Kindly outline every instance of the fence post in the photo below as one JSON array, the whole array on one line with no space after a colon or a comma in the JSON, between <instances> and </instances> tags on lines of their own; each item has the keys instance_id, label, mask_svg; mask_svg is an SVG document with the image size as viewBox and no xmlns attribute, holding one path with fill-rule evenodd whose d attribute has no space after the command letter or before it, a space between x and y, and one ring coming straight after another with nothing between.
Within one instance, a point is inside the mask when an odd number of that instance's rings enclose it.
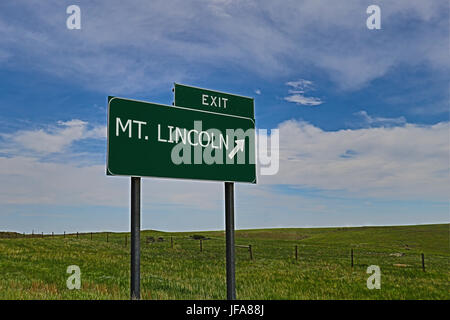
<instances>
[{"instance_id":1,"label":"fence post","mask_svg":"<svg viewBox=\"0 0 450 320\"><path fill-rule=\"evenodd\" d=\"M250 260L253 260L252 245L249 245L249 250Z\"/></svg>"},{"instance_id":2,"label":"fence post","mask_svg":"<svg viewBox=\"0 0 450 320\"><path fill-rule=\"evenodd\" d=\"M92 231L90 234L90 240L92 240Z\"/></svg>"},{"instance_id":3,"label":"fence post","mask_svg":"<svg viewBox=\"0 0 450 320\"><path fill-rule=\"evenodd\" d=\"M173 237L171 237L171 247L173 250Z\"/></svg>"},{"instance_id":4,"label":"fence post","mask_svg":"<svg viewBox=\"0 0 450 320\"><path fill-rule=\"evenodd\" d=\"M127 246L127 236L125 234L125 246Z\"/></svg>"},{"instance_id":5,"label":"fence post","mask_svg":"<svg viewBox=\"0 0 450 320\"><path fill-rule=\"evenodd\" d=\"M351 265L352 269L354 265L354 256L353 249L351 249Z\"/></svg>"},{"instance_id":6,"label":"fence post","mask_svg":"<svg viewBox=\"0 0 450 320\"><path fill-rule=\"evenodd\" d=\"M200 252L202 252L203 251L202 240L201 238L200 240Z\"/></svg>"},{"instance_id":7,"label":"fence post","mask_svg":"<svg viewBox=\"0 0 450 320\"><path fill-rule=\"evenodd\" d=\"M66 234L65 230L64 233L64 239L66 235Z\"/></svg>"},{"instance_id":8,"label":"fence post","mask_svg":"<svg viewBox=\"0 0 450 320\"><path fill-rule=\"evenodd\" d=\"M79 237L79 233L77 231L77 239Z\"/></svg>"},{"instance_id":9,"label":"fence post","mask_svg":"<svg viewBox=\"0 0 450 320\"><path fill-rule=\"evenodd\" d=\"M422 262L422 267L424 273L425 271L425 262L424 253L421 254Z\"/></svg>"},{"instance_id":10,"label":"fence post","mask_svg":"<svg viewBox=\"0 0 450 320\"><path fill-rule=\"evenodd\" d=\"M109 242L109 234L107 231L106 236L106 241Z\"/></svg>"},{"instance_id":11,"label":"fence post","mask_svg":"<svg viewBox=\"0 0 450 320\"><path fill-rule=\"evenodd\" d=\"M54 235L54 232L52 232L52 239Z\"/></svg>"},{"instance_id":12,"label":"fence post","mask_svg":"<svg viewBox=\"0 0 450 320\"><path fill-rule=\"evenodd\" d=\"M43 231L42 233L42 239L44 236Z\"/></svg>"},{"instance_id":13,"label":"fence post","mask_svg":"<svg viewBox=\"0 0 450 320\"><path fill-rule=\"evenodd\" d=\"M295 245L295 260L298 260L298 245Z\"/></svg>"}]
</instances>

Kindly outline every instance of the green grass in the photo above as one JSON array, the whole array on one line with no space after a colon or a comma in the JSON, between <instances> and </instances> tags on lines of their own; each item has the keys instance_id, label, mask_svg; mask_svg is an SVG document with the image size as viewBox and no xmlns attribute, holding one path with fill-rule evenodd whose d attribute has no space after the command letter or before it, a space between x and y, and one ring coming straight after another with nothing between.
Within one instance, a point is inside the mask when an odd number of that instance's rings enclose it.
<instances>
[{"instance_id":1,"label":"green grass","mask_svg":"<svg viewBox=\"0 0 450 320\"><path fill-rule=\"evenodd\" d=\"M250 260L248 250L236 247L236 281L238 299L449 299L449 224L433 225L385 227L286 229L243 230L236 231L236 243L242 245L252 244L254 260ZM129 236L125 247L125 233L110 233L106 243L106 233L94 233L91 241L90 234L68 235L64 238L60 235L33 238L11 233L0 233L0 299L129 299ZM145 299L226 299L225 266L225 244L223 231L204 232L167 233L151 231L142 231L141 266L141 295ZM66 270L69 265L78 265L81 270L82 286L80 290L68 290L66 286L67 275ZM381 290L369 290L366 286L368 275L366 271L369 265L378 265L381 269ZM194 234L209 237L203 243L203 253L199 249L199 241L191 238ZM166 241L145 244L145 236L163 237ZM354 249L354 268L350 267L350 248ZM425 254L426 272L422 272L421 253ZM294 245L298 246L299 260L294 259ZM170 237L174 238L174 249L170 244ZM399 257L390 255L394 253L404 253ZM398 268L395 264L407 265Z\"/></svg>"}]
</instances>

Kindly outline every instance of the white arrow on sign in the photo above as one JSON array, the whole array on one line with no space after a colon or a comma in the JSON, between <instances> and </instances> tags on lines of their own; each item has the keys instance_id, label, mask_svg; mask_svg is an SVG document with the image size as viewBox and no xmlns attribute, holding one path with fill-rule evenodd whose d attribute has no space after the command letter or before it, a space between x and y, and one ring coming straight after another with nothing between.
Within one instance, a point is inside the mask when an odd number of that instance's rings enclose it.
<instances>
[{"instance_id":1,"label":"white arrow on sign","mask_svg":"<svg viewBox=\"0 0 450 320\"><path fill-rule=\"evenodd\" d=\"M229 154L228 157L231 159L235 156L238 151L244 152L244 144L245 140L243 139L239 139L241 140L236 140L236 145Z\"/></svg>"}]
</instances>

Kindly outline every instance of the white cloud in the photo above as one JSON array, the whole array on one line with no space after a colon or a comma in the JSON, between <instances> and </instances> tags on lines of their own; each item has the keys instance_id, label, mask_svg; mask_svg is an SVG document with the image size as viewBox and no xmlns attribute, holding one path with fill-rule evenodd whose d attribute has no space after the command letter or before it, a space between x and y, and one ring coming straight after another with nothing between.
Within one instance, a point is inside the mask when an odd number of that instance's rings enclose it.
<instances>
[{"instance_id":1,"label":"white cloud","mask_svg":"<svg viewBox=\"0 0 450 320\"><path fill-rule=\"evenodd\" d=\"M444 200L448 198L449 188L449 145L449 122L426 126L416 125L407 123L401 126L386 126L353 130L325 131L311 124L290 120L280 124L280 170L276 176L259 176L259 182L263 185L287 185L339 192L349 197L376 197L394 199L405 199ZM39 157L43 154L62 152L67 155L71 154L69 147L72 142L91 137L104 138L105 132L104 127L95 127L89 130L89 124L79 120L70 120L47 130L21 131L7 135L16 139L15 143L21 145L6 157L0 157L0 203L15 203L19 201L29 203L67 203L118 204L123 202L123 189L106 177L104 165L93 165L88 162L70 161L54 163ZM165 180L158 180L152 190L162 202L177 203L190 202L186 200L192 198L191 204L214 207L217 197L210 193L207 186L193 187L187 182L174 184ZM30 156L28 149L33 151Z\"/></svg>"},{"instance_id":2,"label":"white cloud","mask_svg":"<svg viewBox=\"0 0 450 320\"><path fill-rule=\"evenodd\" d=\"M394 125L398 125L405 124L406 120L403 116L395 118L377 117L370 116L366 111L362 110L354 114L361 116L367 124L371 125L373 124L386 125L384 126Z\"/></svg>"},{"instance_id":3,"label":"white cloud","mask_svg":"<svg viewBox=\"0 0 450 320\"><path fill-rule=\"evenodd\" d=\"M110 218L95 207L100 206L123 208L126 220L129 203L130 180L126 177L105 176L105 165L94 165L82 166L72 163L51 163L28 157L0 157L0 216L10 208L16 208L13 214L48 216L45 210L46 206L61 207L90 208L93 222L105 218L109 223ZM144 220L150 228L180 230L218 229L223 228L223 182L206 182L171 179L143 178L142 183L142 212ZM270 186L243 184L236 184L236 226L249 228L300 225L305 224L300 213L328 213L338 211L335 205L330 208L317 199L311 199L299 194L291 195L280 194ZM86 230L93 230L91 220L81 222ZM61 217L69 218L62 208ZM208 216L199 216L200 211ZM125 222L122 228L127 228ZM101 223L99 229L104 229Z\"/></svg>"},{"instance_id":4,"label":"white cloud","mask_svg":"<svg viewBox=\"0 0 450 320\"><path fill-rule=\"evenodd\" d=\"M446 201L450 190L449 175L449 122L428 126L408 124L397 127L383 127L352 130L326 131L307 123L292 120L280 124L280 171L276 176L259 176L259 182L266 184L283 184L341 192L351 197L376 197L394 199L430 199Z\"/></svg>"},{"instance_id":5,"label":"white cloud","mask_svg":"<svg viewBox=\"0 0 450 320\"><path fill-rule=\"evenodd\" d=\"M446 113L450 113L450 109L447 98L446 100L442 101L440 101L431 105L429 105L425 107L414 107L409 111L413 114L418 115L436 115Z\"/></svg>"},{"instance_id":6,"label":"white cloud","mask_svg":"<svg viewBox=\"0 0 450 320\"><path fill-rule=\"evenodd\" d=\"M93 128L89 130L87 130L84 134L84 138L102 139L106 139L107 137L107 127L105 126L97 126Z\"/></svg>"},{"instance_id":7,"label":"white cloud","mask_svg":"<svg viewBox=\"0 0 450 320\"><path fill-rule=\"evenodd\" d=\"M89 138L100 139L106 138L106 126L99 126L88 129L88 123L77 119L64 122L60 120L56 126L49 126L46 130L42 129L32 130L23 130L12 133L0 135L3 138L4 142L0 144L0 151L7 151L10 155L19 154L23 151L27 151L39 155L43 155L63 152L76 141Z\"/></svg>"},{"instance_id":8,"label":"white cloud","mask_svg":"<svg viewBox=\"0 0 450 320\"><path fill-rule=\"evenodd\" d=\"M323 103L319 98L313 97L306 97L300 94L294 94L284 98L286 101L291 102L302 105L310 106L314 106L319 105Z\"/></svg>"},{"instance_id":9,"label":"white cloud","mask_svg":"<svg viewBox=\"0 0 450 320\"><path fill-rule=\"evenodd\" d=\"M107 177L104 165L90 165L81 167L73 163L59 163L43 162L35 158L19 156L15 157L0 157L0 204L39 204L80 206L85 205L97 205L127 207L129 203L129 179L122 177ZM205 209L214 208L219 204L222 195L221 188L210 183L197 183L164 179L150 179L143 183L143 190L152 196L143 198L143 205L158 204L182 205L188 208L192 207Z\"/></svg>"},{"instance_id":10,"label":"white cloud","mask_svg":"<svg viewBox=\"0 0 450 320\"><path fill-rule=\"evenodd\" d=\"M278 223L286 227L300 213L341 213L346 210L345 206L338 208L320 199L309 198L300 192L285 194L278 192L277 185L288 185L292 188L313 188L325 193L337 194L348 199L357 198L369 198L395 200L409 199L447 201L449 192L449 145L449 122L428 126L406 124L400 127L383 127L352 130L326 131L308 123L291 120L280 124L280 172L274 176L260 176L258 185L238 186L240 195L237 205L247 211L258 212L259 223L266 226ZM122 177L106 177L104 165L82 164L73 161L54 163L30 156L13 155L6 157L0 156L0 202L4 205L30 205L102 206L129 207L129 179ZM143 179L143 193L151 196L142 198L144 208L165 207L182 207L186 210L209 210L213 213L223 214L223 188L220 183L184 181L168 179ZM65 136L61 131L89 126L79 119L61 123L53 132L56 137ZM277 210L285 212L283 222L272 217ZM80 138L94 133L93 129L82 132L74 131ZM243 220L243 225L254 226L253 221ZM66 150L69 146L60 144L60 150ZM43 136L50 144L52 137ZM99 129L98 137L105 133Z\"/></svg>"},{"instance_id":11,"label":"white cloud","mask_svg":"<svg viewBox=\"0 0 450 320\"><path fill-rule=\"evenodd\" d=\"M320 98L314 97L308 97L303 94L308 91L313 90L313 82L309 80L302 79L288 82L285 84L293 88L287 91L291 94L283 99L287 101L295 103L301 105L312 106L316 106L321 104L324 102Z\"/></svg>"},{"instance_id":12,"label":"white cloud","mask_svg":"<svg viewBox=\"0 0 450 320\"><path fill-rule=\"evenodd\" d=\"M122 177L107 177L105 165L98 165L96 161L91 161L92 154L88 152L81 154L74 153L69 147L75 142L85 139L106 139L106 126L92 126L87 122L77 119L68 121L58 121L56 125L49 126L45 129L31 130L22 130L12 133L0 135L6 141L0 145L0 152L8 154L7 158L0 155L0 203L9 204L80 205L97 205L127 207L128 203L129 179ZM167 179L151 179L149 183L143 183L143 190L150 193L153 197L143 199L143 204L181 206L185 208L210 209L217 209L222 193L219 186L215 187L208 183L195 183L187 181L178 181ZM57 161L52 161L47 158L52 154L60 154Z\"/></svg>"},{"instance_id":13,"label":"white cloud","mask_svg":"<svg viewBox=\"0 0 450 320\"><path fill-rule=\"evenodd\" d=\"M324 1L312 0L275 2L271 0L245 1L161 1L132 1L84 2L80 4L82 12L82 30L70 31L65 28L65 4L57 0L41 2L20 2L24 10L17 11L15 4L3 5L0 14L0 44L3 52L0 56L11 57L6 60L10 67L22 68L33 67L102 91L147 91L160 87L166 87L168 83L193 78L214 66L229 65L264 76L290 77L309 65L323 69L335 83L346 89L357 88L376 78L381 77L398 64L414 65L429 64L437 70L447 70L449 66L448 53L448 1L399 0L382 6L382 25L389 26L379 32L367 30L365 26L367 4L358 0L336 1ZM11 19L16 14L24 15L21 19ZM410 28L405 37L405 24Z\"/></svg>"},{"instance_id":14,"label":"white cloud","mask_svg":"<svg viewBox=\"0 0 450 320\"><path fill-rule=\"evenodd\" d=\"M300 93L304 93L306 90L311 89L312 89L313 85L313 82L309 80L302 79L295 81L290 81L285 84L287 85L295 89L296 90L292 90L291 88L290 92Z\"/></svg>"},{"instance_id":15,"label":"white cloud","mask_svg":"<svg viewBox=\"0 0 450 320\"><path fill-rule=\"evenodd\" d=\"M261 94L261 90L257 89L256 88L255 92L258 96L259 95Z\"/></svg>"}]
</instances>

